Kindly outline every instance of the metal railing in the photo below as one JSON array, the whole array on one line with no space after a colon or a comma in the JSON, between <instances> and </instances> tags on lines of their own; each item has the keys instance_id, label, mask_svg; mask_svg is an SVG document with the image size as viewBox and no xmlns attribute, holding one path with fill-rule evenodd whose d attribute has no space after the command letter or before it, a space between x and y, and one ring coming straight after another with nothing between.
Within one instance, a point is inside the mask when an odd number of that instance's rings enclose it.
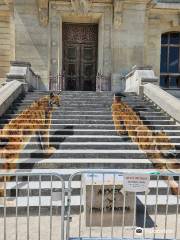
<instances>
[{"instance_id":1,"label":"metal railing","mask_svg":"<svg viewBox=\"0 0 180 240\"><path fill-rule=\"evenodd\" d=\"M57 74L52 75L54 74L50 73L49 78L49 90L54 91L63 91L65 87L65 72L63 71L61 72L60 73L56 75Z\"/></svg>"},{"instance_id":2,"label":"metal railing","mask_svg":"<svg viewBox=\"0 0 180 240\"><path fill-rule=\"evenodd\" d=\"M104 82L104 77L103 73L99 72L98 71L96 78L96 90L97 92L101 92L102 90L102 85Z\"/></svg>"},{"instance_id":3,"label":"metal railing","mask_svg":"<svg viewBox=\"0 0 180 240\"><path fill-rule=\"evenodd\" d=\"M35 239L51 240L55 239L68 240L72 238L124 239L146 238L151 239L180 239L180 179L180 174L168 173L168 174L156 172L148 173L125 173L110 171L84 171L73 174L65 184L61 175L54 173L26 173L18 172L13 174L0 173L0 240L25 240ZM178 195L172 195L170 182L176 180L178 192Z\"/></svg>"},{"instance_id":4,"label":"metal railing","mask_svg":"<svg viewBox=\"0 0 180 240\"><path fill-rule=\"evenodd\" d=\"M125 174L117 172L87 172L75 173L69 180L68 214L66 230L66 240L73 238L83 239L89 238L104 239L102 238L114 239L112 238L119 239L145 238L152 239L180 239L180 210L179 206L180 200L180 174L169 174L151 173L143 174L139 173L135 174ZM73 183L77 177L81 179L79 194L79 206L76 210L72 208L73 204L73 197L72 193L74 192ZM171 195L170 182L172 178L176 179L177 187L179 190L178 195Z\"/></svg>"},{"instance_id":5,"label":"metal railing","mask_svg":"<svg viewBox=\"0 0 180 240\"><path fill-rule=\"evenodd\" d=\"M64 218L65 206L64 208L65 200L65 187L64 182L61 176L55 173L14 173L0 173L0 222L0 240L19 240L24 239L28 240L33 239L33 240L40 239L46 240L57 239L64 240Z\"/></svg>"}]
</instances>

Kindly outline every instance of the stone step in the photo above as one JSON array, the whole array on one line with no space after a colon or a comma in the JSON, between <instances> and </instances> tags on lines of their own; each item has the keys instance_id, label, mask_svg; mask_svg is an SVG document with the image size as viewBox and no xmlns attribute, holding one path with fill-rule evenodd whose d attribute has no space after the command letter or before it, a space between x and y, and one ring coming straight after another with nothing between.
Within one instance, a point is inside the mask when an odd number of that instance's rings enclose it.
<instances>
[{"instance_id":1,"label":"stone step","mask_svg":"<svg viewBox=\"0 0 180 240\"><path fill-rule=\"evenodd\" d=\"M73 99L74 100L66 99L61 99L61 106L65 105L70 106L68 105L73 106L80 105L84 106L85 105L89 106L110 105L111 107L113 100L111 99L99 99L101 100L95 99L88 99L84 100L80 99L81 100ZM152 103L145 101L141 101L133 100L133 99L131 100L123 101L123 103L125 103L129 105L129 106L136 107L148 106L153 108L157 106ZM28 106L34 102L34 99L30 100L31 99L24 99L20 101L15 101L14 104L16 106Z\"/></svg>"},{"instance_id":2,"label":"stone step","mask_svg":"<svg viewBox=\"0 0 180 240\"><path fill-rule=\"evenodd\" d=\"M96 101L101 100L99 101L104 100L111 101L113 100L113 96L109 96L101 95L102 96L94 95L95 96L91 95L84 96L82 95L61 95L61 99L63 100L67 100L72 101L72 99L74 99L78 101L85 100L98 100ZM24 98L20 98L16 100L18 101L19 99L19 101L24 100L34 100L39 99L45 96L49 96L49 94L45 94L43 95L27 95L22 97ZM137 100L138 102L139 98L133 97L129 98L128 96L128 99ZM142 100L144 100L143 98Z\"/></svg>"},{"instance_id":3,"label":"stone step","mask_svg":"<svg viewBox=\"0 0 180 240\"><path fill-rule=\"evenodd\" d=\"M17 182L7 182L6 185L6 196L9 197L14 197L19 196L17 197L34 196L40 196L38 195L45 196L51 196L52 191L56 190L57 191L61 191L62 187L62 183L59 181L54 180L50 181L43 181L42 180L41 185L39 181L31 181L31 178L29 178L29 182L25 180L26 181L18 181L18 179L17 178ZM72 195L80 195L81 188L83 185L81 186L81 181L72 181L71 185L72 189ZM167 193L167 184L164 180L159 180L158 185L158 193L162 195L166 195ZM149 184L149 188L150 192L149 191L148 195L152 195L156 194L157 182L156 180L151 180ZM65 181L65 188L68 188L69 181ZM41 187L41 192L40 190Z\"/></svg>"},{"instance_id":4,"label":"stone step","mask_svg":"<svg viewBox=\"0 0 180 240\"><path fill-rule=\"evenodd\" d=\"M50 134L54 134L57 132L67 132L67 129L70 129L71 132L76 133L78 132L76 131L101 131L101 130L108 133L108 131L112 131L114 135L115 133L116 135L115 126L111 124L96 124L90 123L86 124L82 123L78 124L71 123L73 124L52 124L50 129L49 130ZM152 124L150 125L146 125L149 129L160 130L164 129L165 130L176 130L176 135L179 135L180 131L180 128L173 125L165 125L161 124L161 125ZM23 131L25 135L28 130L29 132L28 127L26 124L22 124L23 127L24 125L24 129ZM135 128L140 126L138 125L131 125L134 126L134 131L136 132ZM43 131L43 125L40 129L39 127L39 131ZM4 124L0 124L1 128L3 128ZM17 130L15 129L10 129L13 130ZM141 130L138 131L141 132ZM32 126L31 124L30 126ZM106 133L105 135L107 135ZM48 129L48 126L47 127ZM55 131L56 130L58 131Z\"/></svg>"},{"instance_id":5,"label":"stone step","mask_svg":"<svg viewBox=\"0 0 180 240\"><path fill-rule=\"evenodd\" d=\"M82 119L72 120L74 119L68 120L67 119L61 120L63 119L56 121L58 120L54 121L52 118L52 128L57 128L57 129L67 125L74 125L77 129L79 125L83 126L87 126L91 125L92 126L96 126L97 124L97 127L100 126L98 127L102 126L102 128L107 126L109 129L110 125L113 129L114 128L114 124L113 120L86 120ZM176 128L180 127L180 125L174 125L174 121L170 120L143 120L144 125L173 125L178 127ZM131 125L135 121L129 120L127 120L127 123ZM32 125L32 124L27 122L27 123L22 123L22 127L23 125L25 126L28 124L28 125ZM2 128L3 125L1 123L0 127ZM23 120L24 122L24 119Z\"/></svg>"},{"instance_id":6,"label":"stone step","mask_svg":"<svg viewBox=\"0 0 180 240\"><path fill-rule=\"evenodd\" d=\"M106 108L111 108L112 104L112 102L107 101L102 103L96 102L98 103L86 103L76 102L72 101L71 103L66 103L62 101L60 107L55 107L58 109L67 108L65 109L71 108L75 108L73 109L80 108L99 109L103 108L108 109ZM135 110L148 109L152 109L156 111L160 109L153 105L145 102L143 104L135 102L131 103L128 103L129 106ZM20 104L14 103L13 105L16 110L18 108L23 109L28 108L26 107L31 105L29 104ZM9 108L12 109L12 107Z\"/></svg>"},{"instance_id":7,"label":"stone step","mask_svg":"<svg viewBox=\"0 0 180 240\"><path fill-rule=\"evenodd\" d=\"M90 115L94 116L105 115L112 116L112 112L110 111L95 111L97 110L93 111L76 111L72 110L74 111L64 111L56 112L54 113L53 111L53 117L56 116L56 117L61 116L71 116L69 115L78 116L84 115L86 116ZM165 116L165 114L161 112L156 112L150 111L152 112L145 112L141 111L139 112L140 116ZM7 113L3 116L8 117L15 117L19 115L16 113Z\"/></svg>"},{"instance_id":8,"label":"stone step","mask_svg":"<svg viewBox=\"0 0 180 240\"><path fill-rule=\"evenodd\" d=\"M24 181L10 182L6 183L6 196L9 197L17 197L15 196L22 197L27 197L28 195L32 197L33 196L51 196L52 192L55 191L62 191L62 183L59 181L52 180L52 182L50 181L41 181L41 185L39 181L31 181L31 178L29 178L29 184L26 180ZM72 181L72 196L79 195L80 195L81 183L80 181ZM165 187L162 183L159 189L159 191L163 194ZM69 182L67 180L65 183L65 188L69 188L68 187ZM150 189L153 191L153 188ZM41 190L40 192L40 188L41 186ZM164 181L159 181L162 182Z\"/></svg>"},{"instance_id":9,"label":"stone step","mask_svg":"<svg viewBox=\"0 0 180 240\"><path fill-rule=\"evenodd\" d=\"M80 138L79 141L72 142L67 139L61 142L59 141L51 141L51 146L57 146L62 149L81 149L79 148L86 149L113 149L129 149L131 150L136 149L137 151L138 147L138 144L133 142L120 142L122 141L116 142L104 142L106 141L97 142L93 141L92 143L91 141L83 142ZM26 148L27 149L36 149L38 144L36 140L36 142L32 142L32 140L29 144L29 142L25 142L21 143L23 145L27 145ZM157 144L161 146L165 146L168 144L162 142ZM18 142L11 142L11 144L15 146L20 144ZM180 147L180 143L177 143L173 146ZM49 145L48 143L44 143L43 146ZM146 145L146 143L141 143L142 145ZM156 146L156 144L152 144L152 146Z\"/></svg>"},{"instance_id":10,"label":"stone step","mask_svg":"<svg viewBox=\"0 0 180 240\"><path fill-rule=\"evenodd\" d=\"M72 98L74 99L66 98L65 96L61 98L61 103L64 104L78 104L76 103L81 104L79 103L86 104L94 104L107 103L112 104L113 100L110 96L110 98L103 98L105 97L98 98L100 97L94 98ZM132 104L136 104L135 103L139 105L143 104L143 105L145 104L153 106L155 106L154 104L147 101L146 101L139 99L138 100L134 99L129 99L127 100L123 100L124 103ZM13 103L18 104L27 105L33 103L35 99L31 98L33 99L28 98L25 97L25 98L18 99Z\"/></svg>"},{"instance_id":11,"label":"stone step","mask_svg":"<svg viewBox=\"0 0 180 240\"><path fill-rule=\"evenodd\" d=\"M51 142L51 146L58 147L56 148L64 150L67 149L71 150L76 149L107 149L111 150L119 149L123 149L138 150L138 146L132 143L133 144L123 143L121 142L113 144L109 144L101 142L99 143L92 143L76 142L71 143L73 142L68 143L70 142ZM26 144L27 144L26 149L37 149L37 142L32 142L28 144L28 141ZM19 143L13 143L14 146L19 145ZM22 145L24 145L25 144L23 141ZM49 144L44 144L44 146L48 145Z\"/></svg>"},{"instance_id":12,"label":"stone step","mask_svg":"<svg viewBox=\"0 0 180 240\"><path fill-rule=\"evenodd\" d=\"M50 215L51 197L47 196L42 196L41 198L33 196L34 197L29 197L29 200L27 200L27 197L18 197L17 208L18 206L18 214L21 215L27 215L27 208L29 208L30 212L31 215L38 214L39 210L39 206L41 206L41 210L43 215ZM163 213L165 212L167 207L166 206L167 197L164 195L159 195L158 197L158 201L157 208L158 214ZM156 200L156 196L154 195L148 195L147 200L147 210L148 214L153 214L154 212ZM177 209L176 202L178 197L171 195L168 198L168 214L171 213L176 213ZM12 204L11 205L6 207L6 212L7 216L10 216L15 215L16 209L16 203L15 198L8 197L8 201ZM71 207L72 209L71 214L75 214L75 212L79 211L80 201L80 196L72 196L71 199ZM137 211L144 211L143 207L142 206L145 202L145 196L139 195L137 195L137 201L136 199L137 205ZM60 211L61 205L61 201L52 201L52 206L55 208L52 210L56 210L55 209ZM4 206L0 204L0 216L4 216ZM67 206L67 195L65 198L65 206ZM84 203L83 201L82 204L82 208L83 210ZM3 200L3 198L0 198L1 203ZM179 211L180 213L180 208Z\"/></svg>"},{"instance_id":13,"label":"stone step","mask_svg":"<svg viewBox=\"0 0 180 240\"><path fill-rule=\"evenodd\" d=\"M112 104L110 103L105 102L103 103L94 103L96 104L90 103L73 103L75 102L71 103L72 104L62 102L60 108L58 109L63 108L69 107L76 108L80 108L78 107L83 108L83 107L92 108L111 108ZM13 104L13 109L18 109L16 108L25 109L29 106L30 106L30 104ZM144 106L146 105L142 106L140 107L146 107ZM152 106L150 105L149 105L150 107Z\"/></svg>"},{"instance_id":14,"label":"stone step","mask_svg":"<svg viewBox=\"0 0 180 240\"><path fill-rule=\"evenodd\" d=\"M64 124L58 127L58 129L54 126L58 126L56 125L51 125L51 127L49 130L50 134L54 135L55 134L64 134L62 135L69 134L75 134L98 135L117 135L117 131L115 130L114 125L110 125L108 126L107 124L103 125L91 124ZM180 132L180 126L174 125L157 125L153 124L155 125L145 125L153 132L158 132L158 131L163 129L167 134L171 134L172 133L176 136L178 136ZM24 128L24 134L26 134L26 131L30 131L26 128ZM131 125L135 127L139 127L139 125ZM39 131L43 131L45 129L41 128L43 129L39 129ZM138 132L140 132L144 130L139 130ZM13 130L18 130L16 129L10 129ZM136 132L137 132L136 130L132 130Z\"/></svg>"},{"instance_id":15,"label":"stone step","mask_svg":"<svg viewBox=\"0 0 180 240\"><path fill-rule=\"evenodd\" d=\"M80 124L70 123L72 124L64 123L63 125L63 122L60 126L60 124L52 124L50 130L50 131L57 130L61 131L65 130L69 128L75 130L73 131L83 130L102 131L115 131L115 127L114 124L106 124L86 123L78 123ZM177 134L180 130L180 126L172 125L166 125L166 123L162 124L158 124L151 122L150 124L148 121L147 127L152 130L163 130L161 129L168 130L176 130L177 132ZM135 128L139 127L139 125L130 125ZM140 129L139 131L141 131Z\"/></svg>"},{"instance_id":16,"label":"stone step","mask_svg":"<svg viewBox=\"0 0 180 240\"><path fill-rule=\"evenodd\" d=\"M99 150L95 149L81 150L83 149L78 150L74 150L68 151L70 150L66 150L58 149L51 157L51 159L58 158L103 158L110 158L127 159L131 158L133 159L142 158L146 159L147 158L145 153L139 150ZM24 150L22 151L21 152L19 158L29 158L29 157L33 158L37 158L42 159L43 157L43 150L39 150L35 151L31 150ZM12 151L12 153L16 153L16 151Z\"/></svg>"},{"instance_id":17,"label":"stone step","mask_svg":"<svg viewBox=\"0 0 180 240\"><path fill-rule=\"evenodd\" d=\"M106 111L111 111L111 107L110 105L106 106L95 106L97 107L91 106L70 106L66 105L68 106L62 106L58 108L55 112L70 111L79 111L79 110L87 112L96 110L97 111L103 111L108 112ZM153 112L157 112L160 110L156 109L151 108L153 107L143 106L145 107L141 106L142 107L138 106L140 107L135 107L132 109L136 112L140 111L151 112L152 112L153 109ZM13 107L9 108L8 112L11 112L18 113L26 109L26 107L25 106L21 106L19 107Z\"/></svg>"},{"instance_id":18,"label":"stone step","mask_svg":"<svg viewBox=\"0 0 180 240\"><path fill-rule=\"evenodd\" d=\"M99 142L123 142L123 141L127 142L131 140L126 136L119 136L115 135L109 136L97 135L91 136L93 135L73 135L65 134L59 135L61 134L56 134L55 136L53 135L50 136L50 141L51 143L55 142L55 143L59 142L60 143L66 140L68 140L70 142L82 142L80 141L86 142L90 141ZM32 135L31 141L33 142L37 142L37 138L36 135ZM177 138L177 140L180 139L176 136L177 137L173 138L174 142ZM11 137L9 136L8 136L9 138Z\"/></svg>"},{"instance_id":19,"label":"stone step","mask_svg":"<svg viewBox=\"0 0 180 240\"><path fill-rule=\"evenodd\" d=\"M147 210L150 215L150 213L154 214L155 206L157 202L157 208L158 214L165 214L166 210L168 211L167 214L174 213L178 212L177 211L177 196L171 195L168 196L168 204L167 201L167 196L158 194L158 200L156 199L156 195L148 195L147 199L146 200L147 206ZM146 203L145 202L145 196L143 195L138 195L137 197L142 204ZM137 206L137 211L138 210L142 210L142 206L140 207L141 206ZM180 209L178 209L179 214L180 213ZM167 203L168 205L168 210L167 207ZM139 209L138 208L139 207Z\"/></svg>"},{"instance_id":20,"label":"stone step","mask_svg":"<svg viewBox=\"0 0 180 240\"><path fill-rule=\"evenodd\" d=\"M133 173L137 174L139 173L143 174L144 173L153 174L151 177L152 181L157 179L157 177L156 173L169 173L169 171L164 171L166 170L152 168L152 169L147 168L145 169L140 169L142 168L136 169L132 168L126 169L113 168L109 169L97 168L82 168L80 169L76 168L66 169L68 168L54 169L49 168L48 170L43 168L35 169L29 168L25 169L10 170L9 173L15 174L15 172L19 173L24 175L24 177L18 177L19 181L23 181L23 179L27 179L27 174L30 173L35 174L35 176L32 176L31 179L33 181L39 181L38 173L39 174L51 174L55 175L57 174L63 177L64 181L68 181L70 177L71 176L75 174L76 174L78 175L74 176L73 181L79 181L80 179L80 175L82 174L77 174L78 173L102 173L100 172L109 173L129 173ZM51 177L47 175L43 175L41 179L43 181L51 181ZM0 173L5 173L8 171L0 169Z\"/></svg>"},{"instance_id":21,"label":"stone step","mask_svg":"<svg viewBox=\"0 0 180 240\"><path fill-rule=\"evenodd\" d=\"M61 158L41 159L35 158L27 159L21 158L16 161L16 163L12 164L11 163L12 169L60 169L64 168L69 169L75 168L74 169L90 168L93 169L101 168L106 169L130 169L132 168L137 169L141 168L142 169L150 169L154 168L152 162L146 159L127 159L113 158L113 154L108 158L72 158ZM1 168L2 170L4 161L0 161L0 170Z\"/></svg>"},{"instance_id":22,"label":"stone step","mask_svg":"<svg viewBox=\"0 0 180 240\"><path fill-rule=\"evenodd\" d=\"M61 142L67 140L69 142L82 142L80 141L87 142L91 141L98 142L127 142L131 142L130 138L126 136L122 136L112 135L108 136L100 135L93 135L95 136L89 135L59 135L59 138L58 135L56 139L56 137L51 136L50 142ZM175 136L171 135L169 136L171 141L171 142L176 143L180 143L180 138L179 136Z\"/></svg>"},{"instance_id":23,"label":"stone step","mask_svg":"<svg viewBox=\"0 0 180 240\"><path fill-rule=\"evenodd\" d=\"M114 95L113 92L109 91L98 92L94 91L61 91L60 94L63 95L67 96L72 95L78 95L76 96L83 95L85 96L90 95L106 96L111 96L111 95L113 96ZM34 95L39 95L48 94L52 92L53 91L39 91L35 90L33 92L29 92L26 94L31 96ZM130 93L126 93L126 96L136 96L133 92L132 94Z\"/></svg>"},{"instance_id":24,"label":"stone step","mask_svg":"<svg viewBox=\"0 0 180 240\"><path fill-rule=\"evenodd\" d=\"M137 159L145 159L147 158L146 153L140 150L120 150L118 149L114 150L94 149L74 149L70 151L66 149L59 149L55 151L55 152L51 157L51 159L58 158L84 158L84 159L89 158L104 158L125 159L130 159L128 158ZM44 151L42 150L31 150L25 149L21 151L19 155L19 159L26 158L35 158L40 159L44 158ZM180 151L176 150L177 155L176 159L178 160ZM11 153L18 153L18 151L12 150ZM168 150L163 150L162 153L168 153ZM147 151L150 153L155 153L155 151Z\"/></svg>"},{"instance_id":25,"label":"stone step","mask_svg":"<svg viewBox=\"0 0 180 240\"><path fill-rule=\"evenodd\" d=\"M87 141L94 140L99 142L100 141L105 141L105 142L110 140L118 142L126 141L124 142L130 141L130 138L127 136L119 136L110 132L106 131L107 134L104 135L104 132L97 132L93 134L93 133L89 131L84 132L82 131L77 132L79 133L74 134L74 132L70 131L57 131L53 134L50 134L50 142L57 142L57 141L61 142L61 140L68 139L68 141L76 141L80 139L87 142ZM171 140L173 142L179 143L180 136L178 133L178 132L170 130L168 131L169 130L165 131L167 135ZM27 137L31 137L34 142L36 138L37 140L37 135L33 134L35 135L27 135ZM11 138L18 137L18 135L2 135L5 137ZM148 137L141 136L142 139L146 139Z\"/></svg>"},{"instance_id":26,"label":"stone step","mask_svg":"<svg viewBox=\"0 0 180 240\"><path fill-rule=\"evenodd\" d=\"M74 115L74 116L76 115L80 116L78 115L95 115L93 116L100 115L109 115L107 116L111 115L112 117L112 111L98 111L94 110L96 111L85 111L87 112L81 111L65 111L55 112L57 113L52 115L58 115L62 116L61 115L65 116ZM142 116L165 116L165 114L161 112L157 112L151 111L149 112L139 111L139 115Z\"/></svg>"},{"instance_id":27,"label":"stone step","mask_svg":"<svg viewBox=\"0 0 180 240\"><path fill-rule=\"evenodd\" d=\"M7 198L6 216L15 216L16 212L16 207L18 208L18 216L27 216L27 209L29 208L30 215L37 215L39 212L40 207L38 206L41 206L41 216L44 215L48 215L50 214L51 206L51 197L49 196L42 196L40 199L39 196L34 196L29 198L27 201L27 197L18 197L18 202L16 206L16 202L15 197L11 197ZM80 202L80 196L72 196L71 200L71 206L76 212L79 208ZM57 214L58 210L60 213L61 207L61 202L60 200L58 201L53 201L52 204L52 212ZM4 205L0 204L0 217L4 217ZM65 207L67 207L67 195L65 198ZM3 202L3 198L1 196L0 198L0 202ZM8 201L10 204L10 206L8 206Z\"/></svg>"},{"instance_id":28,"label":"stone step","mask_svg":"<svg viewBox=\"0 0 180 240\"><path fill-rule=\"evenodd\" d=\"M117 133L113 125L108 126L107 124L103 125L91 124L67 124L63 124L61 128L60 126L57 130L53 125L51 125L51 129L49 130L52 134L58 132L72 132L72 130L74 134L78 134L83 132L83 133L99 135L97 134L101 133L105 135L117 135ZM161 125L152 124L150 125L146 125L150 130L154 130L154 133L156 130L156 132L163 129L165 133L166 132L170 132L169 133L173 132L174 135L179 135L180 131L180 126L174 125L165 125L161 124ZM138 127L139 127L139 125L133 125L131 126ZM56 130L58 131L55 131Z\"/></svg>"},{"instance_id":29,"label":"stone step","mask_svg":"<svg viewBox=\"0 0 180 240\"><path fill-rule=\"evenodd\" d=\"M62 121L70 122L71 121L83 121L84 123L88 123L90 121L102 123L110 123L114 124L113 119L112 121L112 116L110 115L105 116L101 115L97 116L92 115L90 116L79 115L81 116L76 115L74 116L60 116L56 118L55 117L57 116L53 116L52 121L53 124L62 123ZM146 121L171 121L169 117L153 117L147 116L149 117L140 117L141 120ZM14 117L10 118L6 118L4 117L0 119L0 124L8 123ZM28 118L23 118L23 120L21 121L28 120L30 119ZM36 120L40 120L42 119L38 119Z\"/></svg>"},{"instance_id":30,"label":"stone step","mask_svg":"<svg viewBox=\"0 0 180 240\"><path fill-rule=\"evenodd\" d=\"M75 115L71 117L71 115L55 115L53 114L52 118L52 122L55 123L60 123L63 121L83 121L88 123L88 121L99 121L99 123L102 123L106 121L107 125L109 123L115 124L114 123L112 119L112 115ZM171 121L171 122L174 126L174 122L168 117L154 116L155 117L145 116L140 116L140 118L141 120L146 122L149 121L163 121L161 122L167 121ZM6 123L13 119L14 118L15 118L19 115L12 115L8 117L7 115L1 118L0 121L1 124ZM24 116L23 120L28 120L30 119L26 117L26 119ZM41 120L40 118L36 118L36 120ZM179 125L177 124L176 124L177 126ZM129 117L128 115L127 117Z\"/></svg>"}]
</instances>

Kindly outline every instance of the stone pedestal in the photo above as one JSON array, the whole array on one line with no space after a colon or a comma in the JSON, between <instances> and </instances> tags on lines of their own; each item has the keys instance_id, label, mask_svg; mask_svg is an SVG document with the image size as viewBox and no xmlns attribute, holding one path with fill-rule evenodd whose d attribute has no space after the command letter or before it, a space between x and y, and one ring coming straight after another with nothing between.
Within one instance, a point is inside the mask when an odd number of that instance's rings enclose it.
<instances>
[{"instance_id":1,"label":"stone pedestal","mask_svg":"<svg viewBox=\"0 0 180 240\"><path fill-rule=\"evenodd\" d=\"M115 183L115 188L114 185L114 179L113 175L105 175L104 182L104 187L103 186L103 178L102 174L98 175L99 174L93 176L93 194L92 192L92 176L87 174L84 178L85 198L85 221L87 227L92 226L101 227L101 217L103 211L103 227L112 227L112 217L113 215L113 226L122 226L123 220L123 208L124 196L122 192L123 184L123 180L122 176L116 176ZM125 226L132 226L134 217L134 193L126 192L125 216L124 223ZM104 189L104 200L102 205L103 189ZM91 203L91 201L93 195L93 199ZM114 203L112 202L114 197ZM92 212L92 218L90 217ZM112 212L114 208L114 213ZM92 205L92 210L91 208Z\"/></svg>"},{"instance_id":2,"label":"stone pedestal","mask_svg":"<svg viewBox=\"0 0 180 240\"><path fill-rule=\"evenodd\" d=\"M33 89L39 89L39 80L40 80L39 76L34 73L31 68L31 64L27 62L13 61L11 63L10 71L7 75L7 82L9 82L13 80L17 80L23 83L24 83L24 88L25 86L26 91Z\"/></svg>"}]
</instances>

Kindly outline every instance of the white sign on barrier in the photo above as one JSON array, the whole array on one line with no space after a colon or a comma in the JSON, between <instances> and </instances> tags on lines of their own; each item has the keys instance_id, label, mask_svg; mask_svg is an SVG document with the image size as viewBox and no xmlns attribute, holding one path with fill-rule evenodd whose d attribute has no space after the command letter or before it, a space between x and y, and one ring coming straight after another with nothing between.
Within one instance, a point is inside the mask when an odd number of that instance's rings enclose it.
<instances>
[{"instance_id":1,"label":"white sign on barrier","mask_svg":"<svg viewBox=\"0 0 180 240\"><path fill-rule=\"evenodd\" d=\"M124 191L135 192L144 192L148 191L149 184L150 180L150 175L148 174L143 174L139 175L135 174L125 174L123 177L123 189Z\"/></svg>"}]
</instances>

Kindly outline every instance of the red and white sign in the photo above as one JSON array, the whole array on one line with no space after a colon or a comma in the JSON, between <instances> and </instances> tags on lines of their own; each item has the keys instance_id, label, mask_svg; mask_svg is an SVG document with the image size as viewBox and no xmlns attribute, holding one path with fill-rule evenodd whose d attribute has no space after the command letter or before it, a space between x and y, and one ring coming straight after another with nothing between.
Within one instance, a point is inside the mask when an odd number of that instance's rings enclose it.
<instances>
[{"instance_id":1,"label":"red and white sign","mask_svg":"<svg viewBox=\"0 0 180 240\"><path fill-rule=\"evenodd\" d=\"M136 174L125 174L123 177L123 189L124 191L135 192L144 192L148 191L149 184L150 180L150 175L146 174L142 174L138 175Z\"/></svg>"}]
</instances>

